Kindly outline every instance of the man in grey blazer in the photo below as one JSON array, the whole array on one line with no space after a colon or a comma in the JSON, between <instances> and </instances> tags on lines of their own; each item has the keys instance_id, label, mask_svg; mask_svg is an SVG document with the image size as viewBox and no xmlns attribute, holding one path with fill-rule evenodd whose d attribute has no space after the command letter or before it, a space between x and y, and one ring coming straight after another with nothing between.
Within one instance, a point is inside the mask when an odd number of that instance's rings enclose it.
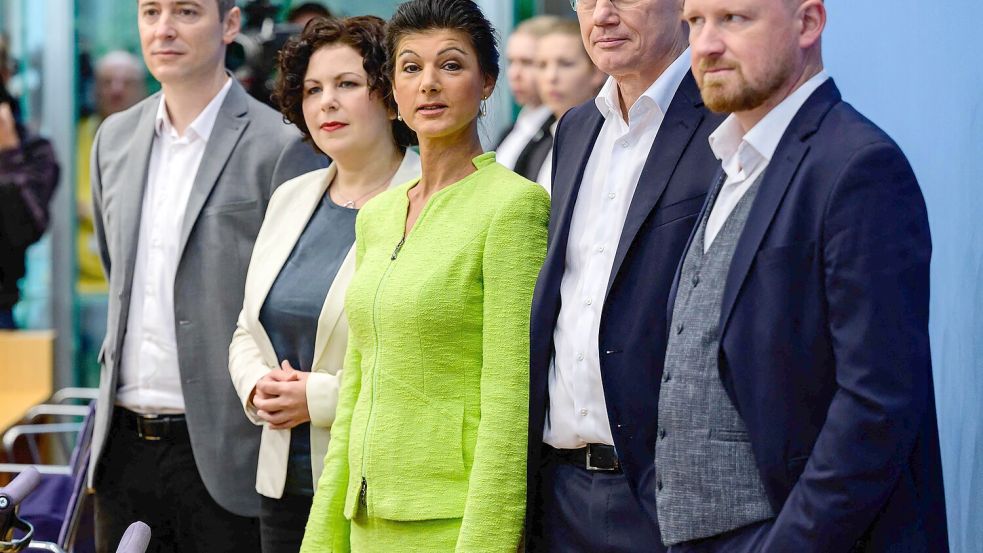
<instances>
[{"instance_id":1,"label":"man in grey blazer","mask_svg":"<svg viewBox=\"0 0 983 553\"><path fill-rule=\"evenodd\" d=\"M259 498L254 489L260 430L242 417L239 400L228 377L228 347L242 303L246 267L271 194L280 183L326 164L277 113L249 97L223 67L225 49L239 31L240 13L233 0L139 0L138 22L143 56L152 74L162 83L162 92L105 121L94 142L91 167L96 232L111 291L106 339L100 354L102 366L100 395L95 421L89 482L95 490L98 550L112 550L130 521L145 520L153 530L152 551L258 551Z\"/></svg>"}]
</instances>

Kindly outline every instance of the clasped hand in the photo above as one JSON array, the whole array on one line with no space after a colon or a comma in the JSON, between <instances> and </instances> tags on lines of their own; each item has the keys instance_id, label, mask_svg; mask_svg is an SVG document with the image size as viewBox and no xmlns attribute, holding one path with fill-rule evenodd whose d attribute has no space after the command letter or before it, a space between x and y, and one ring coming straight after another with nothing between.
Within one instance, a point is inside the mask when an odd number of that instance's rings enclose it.
<instances>
[{"instance_id":1,"label":"clasped hand","mask_svg":"<svg viewBox=\"0 0 983 553\"><path fill-rule=\"evenodd\" d=\"M257 382L251 401L256 408L258 416L264 420L270 428L275 430L290 429L298 425L310 421L310 416L308 408L306 390L309 373L296 370L285 359L281 366L281 370L272 370L265 376Z\"/></svg>"}]
</instances>

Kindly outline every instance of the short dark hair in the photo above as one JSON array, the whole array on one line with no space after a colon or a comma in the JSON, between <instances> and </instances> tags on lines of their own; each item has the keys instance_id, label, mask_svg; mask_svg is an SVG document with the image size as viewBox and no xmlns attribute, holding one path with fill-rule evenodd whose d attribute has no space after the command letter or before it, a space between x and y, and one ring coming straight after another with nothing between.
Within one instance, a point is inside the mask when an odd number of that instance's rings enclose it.
<instances>
[{"instance_id":1,"label":"short dark hair","mask_svg":"<svg viewBox=\"0 0 983 553\"><path fill-rule=\"evenodd\" d=\"M224 20L226 16L231 9L236 6L236 0L217 0L220 20Z\"/></svg>"},{"instance_id":2,"label":"short dark hair","mask_svg":"<svg viewBox=\"0 0 983 553\"><path fill-rule=\"evenodd\" d=\"M393 76L395 68L394 60L399 42L408 35L421 32L442 29L462 31L469 39L476 52L480 69L485 76L497 80L500 72L498 42L495 30L474 1L470 0L411 0L400 5L389 22L386 38L388 57L387 73Z\"/></svg>"},{"instance_id":3,"label":"short dark hair","mask_svg":"<svg viewBox=\"0 0 983 553\"><path fill-rule=\"evenodd\" d=\"M304 118L303 107L304 81L310 59L314 53L323 47L339 44L349 45L362 56L370 92L378 96L389 112L395 113L397 109L392 93L391 79L384 69L387 60L383 46L385 38L385 21L375 16L359 16L341 19L314 18L305 27L302 33L288 40L278 55L278 74L272 98L281 111L285 120L297 126L304 135L306 140L317 148ZM392 132L395 143L402 149L417 144L416 134L401 121L395 119L392 123Z\"/></svg>"}]
</instances>

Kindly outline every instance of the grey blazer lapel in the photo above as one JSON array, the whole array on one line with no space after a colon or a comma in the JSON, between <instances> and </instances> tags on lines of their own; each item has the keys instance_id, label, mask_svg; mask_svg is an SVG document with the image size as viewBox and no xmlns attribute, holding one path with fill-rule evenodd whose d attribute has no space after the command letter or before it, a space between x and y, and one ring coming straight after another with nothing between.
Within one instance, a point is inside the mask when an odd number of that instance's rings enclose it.
<instances>
[{"instance_id":1,"label":"grey blazer lapel","mask_svg":"<svg viewBox=\"0 0 983 553\"><path fill-rule=\"evenodd\" d=\"M210 194L242 135L249 124L247 94L238 83L233 82L227 96L220 109L214 126L208 141L192 188L181 229L179 248L179 260L182 256L191 232Z\"/></svg>"},{"instance_id":2,"label":"grey blazer lapel","mask_svg":"<svg viewBox=\"0 0 983 553\"><path fill-rule=\"evenodd\" d=\"M128 294L131 287L135 264L144 194L146 190L156 126L156 113L162 97L158 92L158 102L146 102L133 136L124 179L116 185L122 188L119 193L121 207L119 211L121 236L129 237L123 252L122 265L125 269L122 273L124 277L123 293Z\"/></svg>"}]
</instances>

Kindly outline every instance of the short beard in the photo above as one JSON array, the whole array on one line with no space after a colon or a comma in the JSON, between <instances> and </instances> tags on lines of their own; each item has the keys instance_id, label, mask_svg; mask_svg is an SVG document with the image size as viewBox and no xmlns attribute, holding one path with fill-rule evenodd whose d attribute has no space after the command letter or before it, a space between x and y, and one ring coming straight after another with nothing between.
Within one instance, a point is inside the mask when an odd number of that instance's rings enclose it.
<instances>
[{"instance_id":1,"label":"short beard","mask_svg":"<svg viewBox=\"0 0 983 553\"><path fill-rule=\"evenodd\" d=\"M760 83L751 84L747 81L739 65L735 66L734 71L738 79L736 91L728 91L725 84L705 84L705 70L713 65L701 63L699 69L699 81L702 99L707 108L714 112L723 113L745 112L758 108L774 96L786 83L792 71L792 65L787 60L775 60Z\"/></svg>"}]
</instances>

